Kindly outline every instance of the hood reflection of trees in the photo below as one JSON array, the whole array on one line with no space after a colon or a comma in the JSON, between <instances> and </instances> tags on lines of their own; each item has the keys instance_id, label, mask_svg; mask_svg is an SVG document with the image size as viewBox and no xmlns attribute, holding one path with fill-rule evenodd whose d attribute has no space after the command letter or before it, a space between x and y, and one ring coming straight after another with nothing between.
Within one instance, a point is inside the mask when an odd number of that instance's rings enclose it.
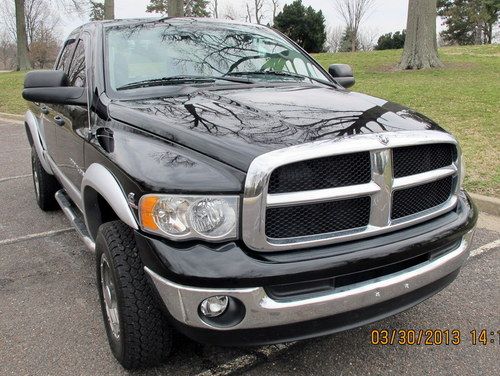
<instances>
[{"instance_id":1,"label":"hood reflection of trees","mask_svg":"<svg viewBox=\"0 0 500 376\"><path fill-rule=\"evenodd\" d=\"M371 132L375 133L387 131L385 115L395 109L382 106L375 106L365 111L353 110L330 110L319 107L268 103L265 111L245 105L221 95L207 91L203 91L189 97L165 98L160 106L157 101L141 101L142 110L170 119L174 123L216 136L230 136L239 138L247 142L253 143L291 145L301 141L306 142L336 137L349 136L357 134ZM396 114L403 118L412 119L420 121L424 120L414 113L401 107Z\"/></svg>"}]
</instances>

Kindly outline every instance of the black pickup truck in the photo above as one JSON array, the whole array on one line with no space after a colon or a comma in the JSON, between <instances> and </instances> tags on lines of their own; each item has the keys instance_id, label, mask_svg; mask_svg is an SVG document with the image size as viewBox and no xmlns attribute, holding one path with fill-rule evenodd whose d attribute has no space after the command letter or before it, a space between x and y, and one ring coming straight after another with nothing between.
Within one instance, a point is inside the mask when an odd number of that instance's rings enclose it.
<instances>
[{"instance_id":1,"label":"black pickup truck","mask_svg":"<svg viewBox=\"0 0 500 376\"><path fill-rule=\"evenodd\" d=\"M33 177L37 203L43 211L60 206L90 249L95 250L97 281L106 332L114 355L125 368L143 367L164 361L171 349L173 329L201 342L232 346L268 344L319 336L363 325L405 310L433 295L453 281L466 258L477 217L476 208L463 188L463 164L458 141L429 118L400 105L345 89L355 84L350 66L333 64L327 72L292 40L269 28L251 24L184 18L90 22L70 34L52 71L34 71L26 75L23 97L30 102L25 120L27 135L32 148Z\"/></svg>"}]
</instances>

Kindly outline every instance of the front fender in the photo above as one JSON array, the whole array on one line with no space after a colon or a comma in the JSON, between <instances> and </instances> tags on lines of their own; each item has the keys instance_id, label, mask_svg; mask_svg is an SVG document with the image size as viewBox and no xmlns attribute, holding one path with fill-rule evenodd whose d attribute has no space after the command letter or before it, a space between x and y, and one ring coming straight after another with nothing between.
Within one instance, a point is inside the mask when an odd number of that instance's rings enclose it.
<instances>
[{"instance_id":1,"label":"front fender","mask_svg":"<svg viewBox=\"0 0 500 376\"><path fill-rule=\"evenodd\" d=\"M131 210L127 201L126 196L116 179L107 168L97 163L93 163L87 170L84 175L82 182L81 189L83 200L85 222L90 234L93 239L95 239L100 222L98 194L104 199L113 210L119 219L135 230L139 229L136 219Z\"/></svg>"},{"instance_id":2,"label":"front fender","mask_svg":"<svg viewBox=\"0 0 500 376\"><path fill-rule=\"evenodd\" d=\"M34 114L29 110L25 114L25 122L27 134L30 143L32 147L34 147L42 166L47 173L54 175L53 171L47 159L46 143L44 139L43 134L38 121Z\"/></svg>"}]
</instances>

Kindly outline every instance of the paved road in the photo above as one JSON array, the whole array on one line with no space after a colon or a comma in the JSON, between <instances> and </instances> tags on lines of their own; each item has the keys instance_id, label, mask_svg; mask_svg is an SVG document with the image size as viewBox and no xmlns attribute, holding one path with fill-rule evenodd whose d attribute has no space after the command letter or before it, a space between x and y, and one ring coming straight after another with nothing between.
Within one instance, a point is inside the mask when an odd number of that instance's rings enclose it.
<instances>
[{"instance_id":1,"label":"paved road","mask_svg":"<svg viewBox=\"0 0 500 376\"><path fill-rule=\"evenodd\" d=\"M30 175L29 150L22 126L0 121L0 262L0 375L128 375L114 360L108 348L101 320L95 283L93 255L85 249L60 212L43 213L36 207ZM484 215L474 243L474 250L489 243L484 253L470 259L457 281L448 289L411 310L373 325L324 338L282 346L275 346L247 349L228 349L198 344L181 338L182 346L165 366L147 371L132 373L139 375L201 375L208 376L247 373L251 375L283 375L430 374L499 374L500 344L473 346L468 338L469 330L476 329L500 330L499 314L500 295L498 272L500 265L499 251L500 237L500 220ZM369 331L373 328L443 329L456 328L461 329L464 344L458 346L373 346L369 344Z\"/></svg>"}]
</instances>

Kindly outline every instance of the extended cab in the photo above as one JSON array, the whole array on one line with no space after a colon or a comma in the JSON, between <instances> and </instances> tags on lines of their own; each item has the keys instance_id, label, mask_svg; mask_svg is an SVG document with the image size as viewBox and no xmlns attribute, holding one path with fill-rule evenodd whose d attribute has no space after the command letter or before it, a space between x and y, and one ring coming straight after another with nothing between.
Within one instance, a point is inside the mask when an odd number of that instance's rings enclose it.
<instances>
[{"instance_id":1,"label":"extended cab","mask_svg":"<svg viewBox=\"0 0 500 376\"><path fill-rule=\"evenodd\" d=\"M43 211L60 206L89 248L95 250L97 279L105 327L114 356L128 369L160 363L171 351L173 329L199 341L230 346L268 344L319 336L363 325L403 311L431 296L453 281L466 259L478 212L462 187L464 174L460 148L455 138L425 116L400 105L344 89L355 84L351 68L337 63L328 72L286 36L264 26L196 19L160 19L95 22L80 27L67 38L54 70L27 73L23 97L30 102L25 122L32 153L33 176L37 202Z\"/></svg>"}]
</instances>

